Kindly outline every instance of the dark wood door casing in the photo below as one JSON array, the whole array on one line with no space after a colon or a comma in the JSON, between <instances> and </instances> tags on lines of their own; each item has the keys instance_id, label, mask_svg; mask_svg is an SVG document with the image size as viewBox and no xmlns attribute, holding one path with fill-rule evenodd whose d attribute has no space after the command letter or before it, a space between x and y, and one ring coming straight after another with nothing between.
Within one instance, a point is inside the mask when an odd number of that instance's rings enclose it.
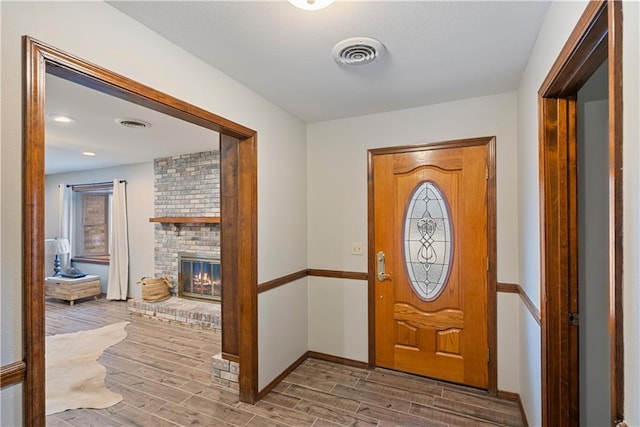
<instances>
[{"instance_id":1,"label":"dark wood door casing","mask_svg":"<svg viewBox=\"0 0 640 427\"><path fill-rule=\"evenodd\" d=\"M544 201L541 205L541 218L547 224L544 243L544 284L555 284L544 288L547 303L542 305L542 319L549 327L542 327L542 351L548 360L553 360L560 370L572 375L576 373L571 367L578 365L578 327L568 327L569 313L578 313L577 278L577 217L574 212L577 207L577 192L575 188L577 181L577 142L575 117L576 103L574 99L543 99L541 107L548 121L564 123L559 127L545 127L543 131L545 143L543 160L540 165L544 189L543 193ZM570 420L579 417L577 381L563 381L561 376L550 375L549 366L543 364L542 371L547 380L549 399L558 402L556 417L564 413ZM559 192L564 192L572 197L557 197ZM543 401L543 409L548 403ZM549 307L558 307L552 311Z\"/></svg>"},{"instance_id":2,"label":"dark wood door casing","mask_svg":"<svg viewBox=\"0 0 640 427\"><path fill-rule=\"evenodd\" d=\"M568 313L577 312L578 297L576 228L577 221L576 198L576 143L575 139L576 113L575 101L578 91L604 61L608 58L609 88L609 243L609 319L611 366L611 424L624 419L624 352L622 298L622 17L622 1L592 1L588 5L539 90L539 114L541 257L541 304L542 420L544 426L570 426L579 424L579 380L577 328L569 324Z\"/></svg>"},{"instance_id":3,"label":"dark wood door casing","mask_svg":"<svg viewBox=\"0 0 640 427\"><path fill-rule=\"evenodd\" d=\"M45 74L49 73L88 87L221 133L222 151L228 155L221 165L221 207L223 214L221 221L221 233L222 247L231 253L222 258L223 281L238 285L225 289L225 298L229 299L223 307L223 353L239 359L241 367L239 376L241 401L252 403L257 399L257 208L256 132L250 129L59 50L25 35L23 39L24 66L23 199L23 254L24 378L24 425L29 426L45 426L45 389L44 272L43 268L44 240L44 176Z\"/></svg>"}]
</instances>

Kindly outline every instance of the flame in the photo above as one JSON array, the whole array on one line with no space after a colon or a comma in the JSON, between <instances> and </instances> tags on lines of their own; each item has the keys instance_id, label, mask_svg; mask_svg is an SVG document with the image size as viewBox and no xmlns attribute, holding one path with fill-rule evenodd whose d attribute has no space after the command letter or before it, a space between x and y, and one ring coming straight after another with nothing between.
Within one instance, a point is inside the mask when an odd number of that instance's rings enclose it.
<instances>
[{"instance_id":1,"label":"flame","mask_svg":"<svg viewBox=\"0 0 640 427\"><path fill-rule=\"evenodd\" d=\"M193 283L197 285L211 285L212 281L208 273L203 273L201 272L199 273L193 277Z\"/></svg>"}]
</instances>

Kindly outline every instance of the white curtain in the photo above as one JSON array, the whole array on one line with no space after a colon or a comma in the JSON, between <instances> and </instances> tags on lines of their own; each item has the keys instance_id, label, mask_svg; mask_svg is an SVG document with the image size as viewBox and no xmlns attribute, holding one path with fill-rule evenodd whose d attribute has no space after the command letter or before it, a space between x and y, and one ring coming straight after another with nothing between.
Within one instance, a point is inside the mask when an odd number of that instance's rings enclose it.
<instances>
[{"instance_id":1,"label":"white curtain","mask_svg":"<svg viewBox=\"0 0 640 427\"><path fill-rule=\"evenodd\" d=\"M58 212L59 224L58 235L54 237L69 239L71 248L71 252L60 256L61 260L61 264L63 271L70 266L69 262L73 254L74 250L73 229L72 223L73 219L73 211L72 188L64 184L60 184L58 187Z\"/></svg>"},{"instance_id":2,"label":"white curtain","mask_svg":"<svg viewBox=\"0 0 640 427\"><path fill-rule=\"evenodd\" d=\"M129 261L128 234L126 199L126 182L115 179L113 185L112 218L110 241L110 255L109 274L107 290L107 299L114 300L126 300L128 291Z\"/></svg>"}]
</instances>

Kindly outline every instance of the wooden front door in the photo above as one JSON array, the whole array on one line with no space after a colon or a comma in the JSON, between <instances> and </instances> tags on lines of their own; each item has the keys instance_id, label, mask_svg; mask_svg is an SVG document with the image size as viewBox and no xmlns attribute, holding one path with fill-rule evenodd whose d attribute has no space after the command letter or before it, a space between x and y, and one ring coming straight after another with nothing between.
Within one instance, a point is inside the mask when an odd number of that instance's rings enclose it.
<instances>
[{"instance_id":1,"label":"wooden front door","mask_svg":"<svg viewBox=\"0 0 640 427\"><path fill-rule=\"evenodd\" d=\"M482 388L489 388L489 284L490 278L489 203L488 199L490 155L494 139L459 141L435 146L413 147L388 153L372 151L372 192L374 217L375 319L375 364L379 366Z\"/></svg>"}]
</instances>

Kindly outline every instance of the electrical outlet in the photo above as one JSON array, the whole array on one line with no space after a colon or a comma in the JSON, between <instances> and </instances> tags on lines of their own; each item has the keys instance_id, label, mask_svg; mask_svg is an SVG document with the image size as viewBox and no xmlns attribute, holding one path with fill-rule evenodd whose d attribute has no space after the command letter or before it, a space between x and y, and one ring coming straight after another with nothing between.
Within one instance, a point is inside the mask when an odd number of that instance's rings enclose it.
<instances>
[{"instance_id":1,"label":"electrical outlet","mask_svg":"<svg viewBox=\"0 0 640 427\"><path fill-rule=\"evenodd\" d=\"M352 255L363 255L363 244L360 242L353 242L352 245Z\"/></svg>"}]
</instances>

